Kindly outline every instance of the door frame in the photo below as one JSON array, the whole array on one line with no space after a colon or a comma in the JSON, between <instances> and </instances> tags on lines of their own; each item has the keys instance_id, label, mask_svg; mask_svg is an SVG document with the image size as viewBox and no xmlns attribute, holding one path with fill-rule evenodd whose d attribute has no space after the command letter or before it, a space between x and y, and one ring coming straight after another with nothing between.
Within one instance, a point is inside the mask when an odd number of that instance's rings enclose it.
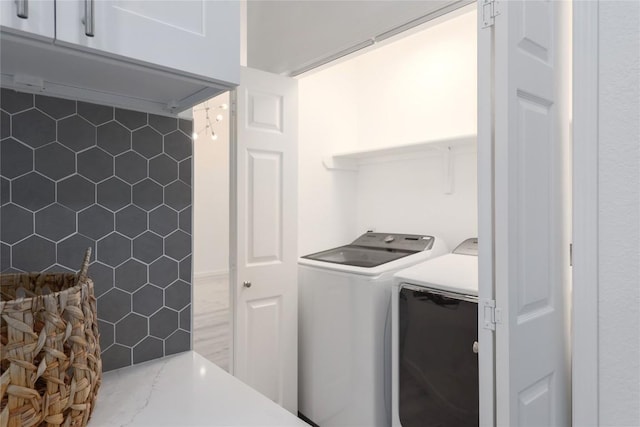
<instances>
[{"instance_id":1,"label":"door frame","mask_svg":"<svg viewBox=\"0 0 640 427\"><path fill-rule=\"evenodd\" d=\"M597 425L598 415L598 255L598 192L598 25L599 9L597 0L573 3L573 87L581 90L573 90L573 145L572 149L573 175L573 196L572 311L572 401L573 425ZM494 299L493 272L494 257L492 236L494 227L493 212L493 127L493 109L492 54L493 30L488 31L481 28L481 14L479 9L478 44L478 227L480 251L479 266L479 283L490 283L479 288L479 298ZM480 406L480 425L495 425L495 385L494 336L492 332L479 327L479 338L491 344L480 353L486 355L491 372L480 375L481 389L483 382L491 380L491 384L484 384L492 389ZM233 361L233 344L229 359ZM230 191L230 198L236 196ZM483 407L492 409L483 411Z\"/></svg>"},{"instance_id":2,"label":"door frame","mask_svg":"<svg viewBox=\"0 0 640 427\"><path fill-rule=\"evenodd\" d=\"M597 426L599 417L598 396L598 235L598 98L599 86L598 77L599 1L579 1L573 3L573 87L581 90L573 90L573 146L572 150L573 172L573 255L572 304L573 308L572 329L572 406L573 425L586 426Z\"/></svg>"},{"instance_id":3,"label":"door frame","mask_svg":"<svg viewBox=\"0 0 640 427\"><path fill-rule=\"evenodd\" d=\"M477 5L477 134L477 181L478 227L478 340L480 347L478 354L479 376L479 426L495 426L496 419L495 356L495 332L484 327L483 301L495 301L495 288L494 271L495 261L494 238L495 223L494 218L494 70L494 26L483 28L482 4L478 0Z\"/></svg>"},{"instance_id":4,"label":"door frame","mask_svg":"<svg viewBox=\"0 0 640 427\"><path fill-rule=\"evenodd\" d=\"M229 166L228 170L229 176L229 238L228 249L229 305L229 323L230 327L229 332L229 374L235 376L235 344L236 328L235 313L237 302L236 284L238 280L237 269L237 240L235 237L238 224L237 205L237 175L236 171L237 159L237 151L235 147L238 141L237 118L237 89L235 88L229 91L229 160L228 158Z\"/></svg>"}]
</instances>

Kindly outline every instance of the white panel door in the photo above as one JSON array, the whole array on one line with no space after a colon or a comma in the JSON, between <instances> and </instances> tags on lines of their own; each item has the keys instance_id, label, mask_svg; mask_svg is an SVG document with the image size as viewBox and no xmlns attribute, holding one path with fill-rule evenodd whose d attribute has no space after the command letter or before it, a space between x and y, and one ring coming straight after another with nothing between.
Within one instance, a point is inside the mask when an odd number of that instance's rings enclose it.
<instances>
[{"instance_id":1,"label":"white panel door","mask_svg":"<svg viewBox=\"0 0 640 427\"><path fill-rule=\"evenodd\" d=\"M297 144L297 80L247 68L241 68L241 84L235 92L236 128L231 157L232 170L231 175L232 196L231 205L231 277L235 303L233 368L234 375L293 413L297 414Z\"/></svg>"},{"instance_id":2,"label":"white panel door","mask_svg":"<svg viewBox=\"0 0 640 427\"><path fill-rule=\"evenodd\" d=\"M496 413L498 426L570 426L570 359L566 293L568 286L568 238L565 202L571 198L566 191L565 175L568 120L566 116L566 97L562 69L563 58L562 21L562 1L503 1L495 22L495 268L496 305L502 310L502 319L496 326Z\"/></svg>"},{"instance_id":3,"label":"white panel door","mask_svg":"<svg viewBox=\"0 0 640 427\"><path fill-rule=\"evenodd\" d=\"M65 0L56 2L57 43L76 48L86 48L99 51L103 54L129 58L136 62L141 62L227 82L237 83L239 60L239 34L240 16L239 1L182 0L178 1L156 0ZM88 28L91 6L93 7L93 28ZM86 32L92 32L94 36L88 36Z\"/></svg>"},{"instance_id":4,"label":"white panel door","mask_svg":"<svg viewBox=\"0 0 640 427\"><path fill-rule=\"evenodd\" d=\"M0 0L0 23L3 32L7 32L19 34L23 36L31 37L53 41L55 34L55 4L54 0Z\"/></svg>"}]
</instances>

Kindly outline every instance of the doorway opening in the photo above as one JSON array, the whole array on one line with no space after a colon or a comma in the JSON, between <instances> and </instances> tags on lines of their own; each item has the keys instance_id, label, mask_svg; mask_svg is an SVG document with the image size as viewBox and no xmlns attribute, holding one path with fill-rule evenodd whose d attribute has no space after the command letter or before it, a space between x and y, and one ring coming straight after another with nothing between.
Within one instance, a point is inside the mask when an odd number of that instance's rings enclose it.
<instances>
[{"instance_id":1,"label":"doorway opening","mask_svg":"<svg viewBox=\"0 0 640 427\"><path fill-rule=\"evenodd\" d=\"M193 244L194 252L193 275L193 350L200 354L226 371L230 371L231 327L229 268L229 184L230 106L229 93L225 93L206 101L193 109L194 149L194 205Z\"/></svg>"},{"instance_id":2,"label":"doorway opening","mask_svg":"<svg viewBox=\"0 0 640 427\"><path fill-rule=\"evenodd\" d=\"M527 34L501 33L502 45L495 44L496 28L478 32L475 6L427 25L318 70L297 77L299 94L298 219L298 256L341 245L368 230L426 234L438 233L452 249L461 241L478 234L478 203L485 215L493 216L495 207L494 183L495 170L504 174L516 160L531 167L526 154L517 159L505 158L511 143L537 150L536 165L548 167L551 163L544 150L555 145L541 146L538 141L550 141L551 132L544 134L541 129L553 121L537 123L536 119L545 116L554 102L540 102L541 96L527 96L525 90L505 91L523 97L522 103L499 111L510 113L508 126L516 127L527 120L528 129L517 134L529 136L538 131L535 141L494 135L494 95L504 101L505 93L496 94L495 86L511 82L507 78L496 82L496 67L504 74L524 71L510 64L497 64L492 56L498 48L503 56L517 36L522 59L553 63L543 57L550 48L556 53L553 39L548 33L556 23L544 21L555 15L546 9L555 3L534 2L524 11L514 10L509 19L515 20L517 11L528 18ZM540 177L556 176L557 172L541 174L537 168L520 169L530 174L523 183L523 191L513 190L513 179L500 179L500 198L510 194L513 201L524 194L546 196L548 192L539 190ZM506 221L499 223L488 216L481 228L487 241L495 241L494 225L504 233ZM527 309L535 310L546 297L534 300L547 291L532 284L527 297L532 299ZM512 203L500 205L503 215L521 215L524 222L534 216L538 219L544 215L526 215L529 211L515 212ZM495 418L493 393L485 393L490 402L480 402L490 420ZM492 352L489 362L493 370L493 333L487 328L484 332L492 343L480 353ZM497 375L482 368L480 375L492 388ZM415 41L415 50L408 49L403 56L391 48ZM468 51L451 43L468 33ZM463 142L480 132L483 148ZM476 57L479 43L491 46L491 54ZM199 231L195 225L195 258L200 250L206 258L207 250L198 248ZM503 294L500 303L515 310L517 305ZM503 290L515 296L519 290L500 281ZM276 105L279 98L267 96L263 106ZM530 234L536 238L549 228L543 225ZM469 20L452 31L445 31L447 26ZM506 254L484 258L490 264ZM477 188L479 176L484 182L480 197ZM484 277L484 283L493 287L493 277ZM513 112L524 107L521 121ZM488 298L495 304L496 295L492 288ZM272 114L266 122L277 122L278 114ZM197 288L194 293L194 313L198 304ZM447 145L454 138L461 139L461 144ZM478 128L478 100L482 125ZM532 206L552 209L549 203ZM538 253L531 256L534 261L542 260ZM213 166L205 164L199 171L206 171ZM530 395L537 396L537 387L532 387ZM496 326L492 326L504 334L505 327ZM477 76L478 62L483 76ZM265 163L276 164L275 160L268 158ZM503 345L502 357L509 356ZM512 245L514 253L523 248ZM494 274L493 266L484 273ZM425 51L438 53L430 57ZM199 282L196 266L196 288ZM496 152L503 156L496 161ZM496 141L503 145L498 151ZM485 85L478 87L479 78Z\"/></svg>"},{"instance_id":3,"label":"doorway opening","mask_svg":"<svg viewBox=\"0 0 640 427\"><path fill-rule=\"evenodd\" d=\"M475 4L440 17L338 61L296 77L299 88L299 256L349 242L367 229L411 233L428 233L443 228L450 248L477 234L476 167L475 144L468 141L476 133L476 55ZM199 136L194 142L194 238L193 349L229 371L232 342L229 271L229 111L219 107L231 104L228 92L193 108L194 130ZM358 173L328 167L321 162L337 152L399 147L399 153L366 160L358 165ZM427 148L428 141L464 136L452 151L450 177L444 176L441 151ZM381 206L375 199L381 190L395 201ZM393 209L396 203L406 204L409 199L416 206L403 213ZM448 211L456 211L457 224L450 222ZM401 146L418 142L417 146L406 151ZM419 99L426 92L430 93L427 104ZM444 190L448 179L457 187Z\"/></svg>"}]
</instances>

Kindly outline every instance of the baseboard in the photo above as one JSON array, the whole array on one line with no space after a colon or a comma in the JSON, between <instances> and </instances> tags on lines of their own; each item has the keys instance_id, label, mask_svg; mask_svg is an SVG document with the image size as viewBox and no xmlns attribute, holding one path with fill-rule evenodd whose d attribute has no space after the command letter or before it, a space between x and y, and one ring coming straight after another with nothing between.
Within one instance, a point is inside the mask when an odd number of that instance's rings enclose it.
<instances>
[{"instance_id":1,"label":"baseboard","mask_svg":"<svg viewBox=\"0 0 640 427\"><path fill-rule=\"evenodd\" d=\"M229 270L213 270L215 271L202 272L194 273L194 284L201 284L222 279L228 278L229 274Z\"/></svg>"}]
</instances>

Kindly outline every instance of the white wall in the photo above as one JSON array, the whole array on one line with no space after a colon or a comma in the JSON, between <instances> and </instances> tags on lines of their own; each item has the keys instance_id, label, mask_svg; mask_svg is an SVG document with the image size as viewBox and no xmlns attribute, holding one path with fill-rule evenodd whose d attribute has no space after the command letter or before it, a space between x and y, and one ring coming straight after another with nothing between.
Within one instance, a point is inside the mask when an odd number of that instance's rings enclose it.
<instances>
[{"instance_id":1,"label":"white wall","mask_svg":"<svg viewBox=\"0 0 640 427\"><path fill-rule=\"evenodd\" d=\"M443 190L444 176L442 155L438 154L416 156L410 160L402 160L361 166L358 178L357 195L357 228L363 232L369 229L378 231L437 235L445 240L450 250L467 238L477 236L477 153L474 147L453 151L454 163L454 194L445 194Z\"/></svg>"},{"instance_id":2,"label":"white wall","mask_svg":"<svg viewBox=\"0 0 640 427\"><path fill-rule=\"evenodd\" d=\"M347 243L373 226L379 231L439 234L452 248L463 239L477 235L476 155L474 149L454 154L454 195L443 195L443 164L439 155L422 156L398 161L361 166L358 173L325 170L321 158L335 152L395 145L476 133L476 14L472 11L373 50L355 58L300 79L300 254Z\"/></svg>"},{"instance_id":3,"label":"white wall","mask_svg":"<svg viewBox=\"0 0 640 427\"><path fill-rule=\"evenodd\" d=\"M368 148L415 142L451 136L477 134L477 53L476 14L473 10L466 13L372 51L357 58L358 117L359 123L358 147Z\"/></svg>"},{"instance_id":4,"label":"white wall","mask_svg":"<svg viewBox=\"0 0 640 427\"><path fill-rule=\"evenodd\" d=\"M380 48L356 60L358 72L358 148L374 148L477 133L477 55L476 14L472 11ZM445 165L441 154L418 155L414 159L362 166L358 175L357 198L357 228L359 232L374 228L379 231L431 234L436 234L443 238L451 249L466 238L477 236L477 155L475 150L453 149L454 193L449 195L443 193L444 170Z\"/></svg>"},{"instance_id":5,"label":"white wall","mask_svg":"<svg viewBox=\"0 0 640 427\"><path fill-rule=\"evenodd\" d=\"M350 172L332 172L325 169L321 160L333 152L354 147L357 141L357 94L354 82L357 78L354 62L349 61L299 80L299 253L302 255L340 245L354 238L356 215L355 195L356 187L356 176Z\"/></svg>"},{"instance_id":6,"label":"white wall","mask_svg":"<svg viewBox=\"0 0 640 427\"><path fill-rule=\"evenodd\" d=\"M194 186L193 261L194 276L197 282L199 277L228 271L229 248L229 117L229 111L218 108L221 104L229 104L229 94L225 93L207 102L210 108L210 118L218 137L216 141L210 140L209 133L201 132L199 138L194 141L194 170L193 174ZM206 125L204 103L194 107L194 130L199 131L203 130ZM214 122L217 114L223 114L223 121L219 123Z\"/></svg>"},{"instance_id":7,"label":"white wall","mask_svg":"<svg viewBox=\"0 0 640 427\"><path fill-rule=\"evenodd\" d=\"M599 154L599 287L598 291L599 317L599 426L640 426L640 3L636 1L600 1L599 6Z\"/></svg>"}]
</instances>

